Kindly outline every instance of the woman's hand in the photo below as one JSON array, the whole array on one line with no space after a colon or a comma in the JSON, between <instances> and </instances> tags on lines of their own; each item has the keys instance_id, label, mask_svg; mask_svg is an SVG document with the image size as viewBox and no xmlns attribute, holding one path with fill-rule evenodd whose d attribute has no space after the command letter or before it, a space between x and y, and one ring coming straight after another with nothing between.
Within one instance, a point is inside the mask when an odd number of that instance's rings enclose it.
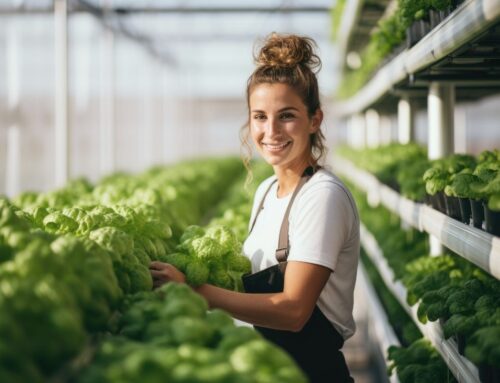
<instances>
[{"instance_id":1,"label":"woman's hand","mask_svg":"<svg viewBox=\"0 0 500 383\"><path fill-rule=\"evenodd\" d=\"M185 275L175 267L168 263L154 261L149 264L149 269L153 279L153 288L157 288L168 282L185 283Z\"/></svg>"}]
</instances>

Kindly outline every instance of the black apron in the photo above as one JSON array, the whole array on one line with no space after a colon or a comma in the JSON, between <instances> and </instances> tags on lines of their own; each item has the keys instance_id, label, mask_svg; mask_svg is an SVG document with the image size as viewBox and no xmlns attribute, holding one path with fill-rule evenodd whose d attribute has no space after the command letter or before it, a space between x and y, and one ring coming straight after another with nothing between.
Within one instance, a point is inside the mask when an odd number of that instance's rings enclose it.
<instances>
[{"instance_id":1,"label":"black apron","mask_svg":"<svg viewBox=\"0 0 500 383\"><path fill-rule=\"evenodd\" d=\"M288 352L306 374L311 383L341 383L354 382L350 375L343 355L341 351L344 341L342 337L316 305L310 318L301 331L297 332L278 330L254 326L263 336ZM294 191L285 213L280 232L279 244L275 254L279 263L256 273L243 276L243 283L246 293L273 293L282 292L284 287L284 275L288 254L289 243L288 239L289 213L295 197L304 184L308 181L314 172L313 168L309 167L304 172L299 183ZM258 216L263 207L265 199L273 184L272 182L264 195L251 227L250 232L252 231Z\"/></svg>"}]
</instances>

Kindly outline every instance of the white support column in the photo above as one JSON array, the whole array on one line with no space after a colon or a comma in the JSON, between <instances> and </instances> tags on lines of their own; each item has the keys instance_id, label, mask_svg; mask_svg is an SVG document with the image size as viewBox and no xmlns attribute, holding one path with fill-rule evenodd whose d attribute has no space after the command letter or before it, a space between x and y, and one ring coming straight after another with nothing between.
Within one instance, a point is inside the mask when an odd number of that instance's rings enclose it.
<instances>
[{"instance_id":1,"label":"white support column","mask_svg":"<svg viewBox=\"0 0 500 383\"><path fill-rule=\"evenodd\" d=\"M455 89L453 85L446 85L436 82L430 84L428 99L428 124L429 128L428 137L428 153L429 159L439 159L454 153L454 117L455 95ZM443 253L443 248L439 240L431 234L430 239L430 251L433 256L439 255Z\"/></svg>"},{"instance_id":2,"label":"white support column","mask_svg":"<svg viewBox=\"0 0 500 383\"><path fill-rule=\"evenodd\" d=\"M74 90L75 88L75 108L77 113L80 114L88 113L88 109L90 104L91 98L92 70L92 44L91 37L86 35L84 39L78 41L78 46L74 48L75 62L75 69L70 81L74 81L75 85Z\"/></svg>"},{"instance_id":3,"label":"white support column","mask_svg":"<svg viewBox=\"0 0 500 383\"><path fill-rule=\"evenodd\" d=\"M454 118L455 90L453 85L444 85L436 82L430 84L428 99L428 124L429 128L428 145L428 154L430 159L436 159L444 157L453 153L454 135Z\"/></svg>"},{"instance_id":4,"label":"white support column","mask_svg":"<svg viewBox=\"0 0 500 383\"><path fill-rule=\"evenodd\" d=\"M55 44L55 187L63 187L67 182L69 177L70 161L69 144L70 140L70 136L68 120L68 45L67 22L67 0L54 0Z\"/></svg>"},{"instance_id":5,"label":"white support column","mask_svg":"<svg viewBox=\"0 0 500 383\"><path fill-rule=\"evenodd\" d=\"M415 103L410 97L406 96L400 99L398 103L398 142L402 144L407 144L415 140Z\"/></svg>"},{"instance_id":6,"label":"white support column","mask_svg":"<svg viewBox=\"0 0 500 383\"><path fill-rule=\"evenodd\" d=\"M366 145L366 123L364 115L360 114L354 114L349 118L348 123L348 135L351 146L357 148L364 148Z\"/></svg>"},{"instance_id":7,"label":"white support column","mask_svg":"<svg viewBox=\"0 0 500 383\"><path fill-rule=\"evenodd\" d=\"M6 70L7 102L8 120L6 142L5 167L6 165L5 193L8 197L12 197L16 195L20 192L20 166L21 162L20 153L20 137L19 114L18 116L20 101L21 77L19 71L21 65L20 52L21 44L19 32L14 21L7 24L6 29Z\"/></svg>"},{"instance_id":8,"label":"white support column","mask_svg":"<svg viewBox=\"0 0 500 383\"><path fill-rule=\"evenodd\" d=\"M99 130L100 172L101 176L111 173L115 170L115 151L114 128L115 123L114 118L115 109L114 90L115 83L114 78L115 74L114 69L114 37L113 32L107 29L102 29L103 38L100 43L100 117ZM105 9L110 6L111 1L102 0L101 4Z\"/></svg>"},{"instance_id":9,"label":"white support column","mask_svg":"<svg viewBox=\"0 0 500 383\"><path fill-rule=\"evenodd\" d=\"M160 124L161 132L161 155L160 157L163 164L167 163L170 156L168 152L169 148L169 139L168 135L169 125L169 119L167 118L169 114L169 104L168 89L169 81L167 69L164 65L160 68L161 78L161 92L162 108Z\"/></svg>"},{"instance_id":10,"label":"white support column","mask_svg":"<svg viewBox=\"0 0 500 383\"><path fill-rule=\"evenodd\" d=\"M392 139L392 122L390 117L386 115L381 115L380 118L380 140L379 144L382 145L387 145L391 143Z\"/></svg>"},{"instance_id":11,"label":"white support column","mask_svg":"<svg viewBox=\"0 0 500 383\"><path fill-rule=\"evenodd\" d=\"M365 116L366 142L368 147L374 148L379 146L380 142L380 117L378 112L374 109L370 109L365 112Z\"/></svg>"},{"instance_id":12,"label":"white support column","mask_svg":"<svg viewBox=\"0 0 500 383\"><path fill-rule=\"evenodd\" d=\"M154 155L155 125L153 115L155 98L154 95L154 75L155 63L151 57L146 57L145 60L147 60L145 64L146 70L144 92L142 96L143 131L142 136L142 165L144 169L149 167L153 164L155 159Z\"/></svg>"}]
</instances>

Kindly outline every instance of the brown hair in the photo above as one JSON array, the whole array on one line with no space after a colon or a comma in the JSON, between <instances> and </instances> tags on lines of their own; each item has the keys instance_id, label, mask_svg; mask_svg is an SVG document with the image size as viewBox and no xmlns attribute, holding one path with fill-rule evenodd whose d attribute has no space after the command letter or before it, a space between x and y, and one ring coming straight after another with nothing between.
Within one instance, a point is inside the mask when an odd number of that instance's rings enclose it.
<instances>
[{"instance_id":1,"label":"brown hair","mask_svg":"<svg viewBox=\"0 0 500 383\"><path fill-rule=\"evenodd\" d=\"M272 33L265 40L257 55L254 52L254 61L258 66L247 81L246 97L248 111L250 107L249 103L251 91L260 84L267 84L280 83L289 85L295 90L307 108L310 119L321 106L320 102L319 89L316 74L321 69L321 60L314 52L315 42L311 38L291 35ZM318 131L310 135L312 157L315 165L326 154L325 138L322 132L318 127ZM249 119L240 130L240 137L242 144L242 149L247 153L242 155L243 162L249 171L247 182L252 178L249 166L252 152L249 143Z\"/></svg>"}]
</instances>

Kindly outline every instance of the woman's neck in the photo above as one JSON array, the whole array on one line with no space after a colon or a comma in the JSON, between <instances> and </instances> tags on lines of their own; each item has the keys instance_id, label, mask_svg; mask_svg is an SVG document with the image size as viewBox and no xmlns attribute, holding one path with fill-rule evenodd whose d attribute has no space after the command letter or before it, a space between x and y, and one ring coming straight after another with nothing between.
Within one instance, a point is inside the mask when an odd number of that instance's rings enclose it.
<instances>
[{"instance_id":1,"label":"woman's neck","mask_svg":"<svg viewBox=\"0 0 500 383\"><path fill-rule=\"evenodd\" d=\"M277 177L278 187L277 195L279 199L280 198L284 197L291 193L295 188L299 182L302 175L307 167L311 165L312 161L308 159L292 165L293 166L280 167L278 166L274 167L274 171Z\"/></svg>"}]
</instances>

